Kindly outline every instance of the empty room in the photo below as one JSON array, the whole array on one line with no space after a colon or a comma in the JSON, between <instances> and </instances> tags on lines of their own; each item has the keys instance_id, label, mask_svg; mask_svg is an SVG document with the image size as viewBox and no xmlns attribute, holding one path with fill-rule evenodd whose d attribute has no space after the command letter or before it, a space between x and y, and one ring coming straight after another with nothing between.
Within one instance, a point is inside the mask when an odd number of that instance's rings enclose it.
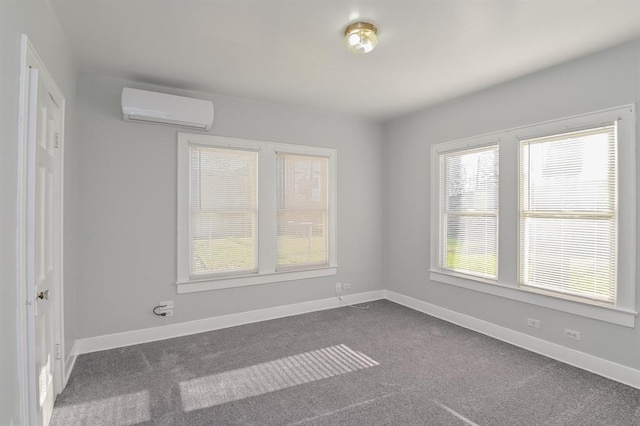
<instances>
[{"instance_id":1,"label":"empty room","mask_svg":"<svg viewBox=\"0 0 640 426\"><path fill-rule=\"evenodd\" d=\"M0 107L1 273L0 426L210 425L640 425L640 287L637 279L639 207L638 101L640 97L640 1L629 0L1 0L0 5Z\"/></svg>"}]
</instances>

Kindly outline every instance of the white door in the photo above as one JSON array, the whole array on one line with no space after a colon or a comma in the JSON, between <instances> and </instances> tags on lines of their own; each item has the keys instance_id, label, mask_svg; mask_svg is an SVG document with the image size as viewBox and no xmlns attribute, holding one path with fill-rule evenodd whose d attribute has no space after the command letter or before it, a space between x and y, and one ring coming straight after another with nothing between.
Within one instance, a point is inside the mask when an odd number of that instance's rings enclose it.
<instances>
[{"instance_id":1,"label":"white door","mask_svg":"<svg viewBox=\"0 0 640 426\"><path fill-rule=\"evenodd\" d=\"M57 338L56 303L59 299L61 258L60 247L60 199L61 195L60 144L62 125L62 109L56 96L56 91L44 76L44 71L31 67L29 71L29 92L27 166L27 276L28 324L31 339L29 359L32 364L30 378L34 390L31 394L31 423L40 426L49 424L55 399L54 377L60 376L59 347L56 343Z\"/></svg>"}]
</instances>

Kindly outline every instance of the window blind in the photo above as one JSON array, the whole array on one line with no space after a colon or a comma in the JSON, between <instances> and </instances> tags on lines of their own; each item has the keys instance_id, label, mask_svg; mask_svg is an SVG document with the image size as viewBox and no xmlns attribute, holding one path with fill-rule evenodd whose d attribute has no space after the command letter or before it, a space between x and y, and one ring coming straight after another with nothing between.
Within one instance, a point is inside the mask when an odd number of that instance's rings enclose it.
<instances>
[{"instance_id":1,"label":"window blind","mask_svg":"<svg viewBox=\"0 0 640 426\"><path fill-rule=\"evenodd\" d=\"M195 145L191 145L190 172L190 197L191 225L190 229L191 271L192 275L223 274L243 274L257 271L257 152Z\"/></svg>"},{"instance_id":2,"label":"window blind","mask_svg":"<svg viewBox=\"0 0 640 426\"><path fill-rule=\"evenodd\" d=\"M497 252L498 186L498 145L492 146L460 151L447 152L440 155L440 209L441 219L440 242L440 267L467 274L496 279L498 256Z\"/></svg>"},{"instance_id":3,"label":"window blind","mask_svg":"<svg viewBox=\"0 0 640 426\"><path fill-rule=\"evenodd\" d=\"M614 303L616 296L617 242L617 187L616 123L600 127L521 141L520 146L520 284L569 295L605 302Z\"/></svg>"},{"instance_id":4,"label":"window blind","mask_svg":"<svg viewBox=\"0 0 640 426\"><path fill-rule=\"evenodd\" d=\"M277 233L277 270L316 266L328 265L328 217L329 213L328 192L328 158L295 154L277 153L276 160Z\"/></svg>"}]
</instances>

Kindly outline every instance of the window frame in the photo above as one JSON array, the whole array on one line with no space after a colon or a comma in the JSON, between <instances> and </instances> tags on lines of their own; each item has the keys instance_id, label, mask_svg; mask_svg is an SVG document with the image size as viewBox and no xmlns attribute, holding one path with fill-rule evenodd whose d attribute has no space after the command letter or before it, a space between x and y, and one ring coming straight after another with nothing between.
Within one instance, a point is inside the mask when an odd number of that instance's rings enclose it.
<instances>
[{"instance_id":1,"label":"window frame","mask_svg":"<svg viewBox=\"0 0 640 426\"><path fill-rule=\"evenodd\" d=\"M521 191L524 177L522 159L523 144L532 141L527 139L519 139L519 174L518 178L519 186L518 202L519 206L518 229L519 236L518 247L519 258L518 271L518 278L519 286L535 292L555 294L559 297L580 300L592 304L601 304L607 306L615 306L615 302L598 301L598 299L560 291L531 284L525 282L526 270L528 266L526 260L527 245L523 238L523 220L530 218L547 218L582 219L576 211L569 212L557 211L534 211L525 209L523 204L525 200ZM617 294L618 253L620 249L619 242L619 205L618 201L619 187L619 162L617 150L618 140L614 148L615 174L614 191L612 195L613 212L583 211L587 217L613 220L613 243L615 250L613 261L615 265L614 276L614 296L617 301ZM590 131L600 128L612 126L610 121L608 126L603 126L604 123L591 125L580 129L572 129L568 132L564 131L537 138L542 140L546 137L557 138L564 134L577 133L581 131ZM619 133L616 125L615 133Z\"/></svg>"},{"instance_id":2,"label":"window frame","mask_svg":"<svg viewBox=\"0 0 640 426\"><path fill-rule=\"evenodd\" d=\"M498 225L499 221L499 198L495 213L487 211L466 213L458 212L451 212L447 207L446 197L439 193L440 189L440 184L445 178L446 170L443 163L444 157L452 154L467 153L483 151L495 148L496 153L499 160L499 146L497 140L490 143L486 143L476 146L470 146L438 152L438 172L439 176L438 185L438 217L439 221L438 236L438 268L453 273L493 281L497 280L499 257L498 249L499 233ZM446 221L445 217L456 216L461 217L465 216L472 217L496 217L496 276L494 277L487 274L468 272L445 267L447 258L444 248L448 245L444 242L448 241Z\"/></svg>"},{"instance_id":3,"label":"window frame","mask_svg":"<svg viewBox=\"0 0 640 426\"><path fill-rule=\"evenodd\" d=\"M223 137L179 132L177 148L178 167L177 182L177 293L185 293L246 286L335 275L337 271L337 149ZM191 223L190 196L191 152L190 148L192 144L220 148L248 150L258 152L258 171L257 175L258 193L258 204L257 236L258 242L257 257L258 271L254 273L233 275L191 275ZM297 268L293 270L276 270L277 255L276 250L277 233L276 207L276 156L279 152L328 158L328 200L329 206L328 229L328 265L310 268Z\"/></svg>"},{"instance_id":4,"label":"window frame","mask_svg":"<svg viewBox=\"0 0 640 426\"><path fill-rule=\"evenodd\" d=\"M636 160L635 156L636 130L635 106L633 104L500 131L479 136L432 145L431 150L431 209L430 268L427 274L430 280L514 300L633 328L635 327L636 307L636 265ZM618 123L617 153L618 157L618 220L617 224L618 234L616 250L618 260L616 289L617 301L612 305L519 285L520 258L519 223L520 209L519 198L520 178L520 141L595 127L615 121ZM439 217L439 154L456 149L480 147L489 144L492 140L498 140L499 162L498 272L496 280L484 279L452 272L439 267L440 222Z\"/></svg>"},{"instance_id":5,"label":"window frame","mask_svg":"<svg viewBox=\"0 0 640 426\"><path fill-rule=\"evenodd\" d=\"M248 153L255 154L255 182L252 182L252 186L255 185L255 196L254 200L255 204L255 238L253 250L256 262L254 268L242 270L234 270L196 274L191 271L193 259L193 246L190 242L188 255L189 263L189 275L191 280L218 279L246 275L252 275L258 271L258 234L259 236L258 219L259 208L258 201L258 173L259 151L250 149L231 147L222 147L190 143L188 157L189 155L189 189L191 189L191 174L193 167L191 160L193 151L191 149L192 147L203 148L215 148L224 151L239 151L243 153ZM189 194L189 219L193 216L191 191ZM192 242L192 222L189 220L189 241Z\"/></svg>"},{"instance_id":6,"label":"window frame","mask_svg":"<svg viewBox=\"0 0 640 426\"><path fill-rule=\"evenodd\" d=\"M330 206L330 194L331 190L329 186L331 180L329 175L330 171L330 157L317 155L295 153L280 150L275 152L276 165L280 157L285 156L294 156L310 158L317 158L327 160L326 178L326 200L327 204L326 208L327 220L327 226L330 230L326 233L331 240L330 231L331 225L330 220L331 211ZM325 243L327 254L326 262L313 264L313 263L304 264L284 265L278 264L277 256L278 242L276 238L276 272L293 272L303 270L323 268L329 266L331 262L329 241ZM278 200L276 200L276 219L278 222L276 226L280 225L277 215L282 210L278 208ZM276 193L281 180L276 177Z\"/></svg>"}]
</instances>

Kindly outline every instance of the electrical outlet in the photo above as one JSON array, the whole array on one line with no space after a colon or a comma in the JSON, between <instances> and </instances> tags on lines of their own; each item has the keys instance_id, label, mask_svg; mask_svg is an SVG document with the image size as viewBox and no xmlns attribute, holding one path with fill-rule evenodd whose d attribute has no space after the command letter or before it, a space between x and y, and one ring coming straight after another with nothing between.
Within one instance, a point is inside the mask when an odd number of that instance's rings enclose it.
<instances>
[{"instance_id":1,"label":"electrical outlet","mask_svg":"<svg viewBox=\"0 0 640 426\"><path fill-rule=\"evenodd\" d=\"M160 306L166 305L164 307L159 309L160 310L170 310L174 309L174 303L171 299L170 301L162 301L157 304Z\"/></svg>"},{"instance_id":2,"label":"electrical outlet","mask_svg":"<svg viewBox=\"0 0 640 426\"><path fill-rule=\"evenodd\" d=\"M540 328L541 324L541 321L536 319L531 318L527 318L527 325L530 327L536 328Z\"/></svg>"},{"instance_id":3,"label":"electrical outlet","mask_svg":"<svg viewBox=\"0 0 640 426\"><path fill-rule=\"evenodd\" d=\"M351 286L351 284L349 283L343 283L343 289L345 292L349 290L350 290Z\"/></svg>"},{"instance_id":4,"label":"electrical outlet","mask_svg":"<svg viewBox=\"0 0 640 426\"><path fill-rule=\"evenodd\" d=\"M340 294L342 291L342 284L343 283L339 282L337 283L336 284L336 293Z\"/></svg>"},{"instance_id":5,"label":"electrical outlet","mask_svg":"<svg viewBox=\"0 0 640 426\"><path fill-rule=\"evenodd\" d=\"M580 340L580 332L578 331L567 329L565 329L564 332L565 337L575 340Z\"/></svg>"},{"instance_id":6,"label":"electrical outlet","mask_svg":"<svg viewBox=\"0 0 640 426\"><path fill-rule=\"evenodd\" d=\"M164 317L168 317L173 316L174 303L171 299L171 301L162 301L158 303L158 306L164 306L159 308L157 310L158 313L165 313Z\"/></svg>"}]
</instances>

